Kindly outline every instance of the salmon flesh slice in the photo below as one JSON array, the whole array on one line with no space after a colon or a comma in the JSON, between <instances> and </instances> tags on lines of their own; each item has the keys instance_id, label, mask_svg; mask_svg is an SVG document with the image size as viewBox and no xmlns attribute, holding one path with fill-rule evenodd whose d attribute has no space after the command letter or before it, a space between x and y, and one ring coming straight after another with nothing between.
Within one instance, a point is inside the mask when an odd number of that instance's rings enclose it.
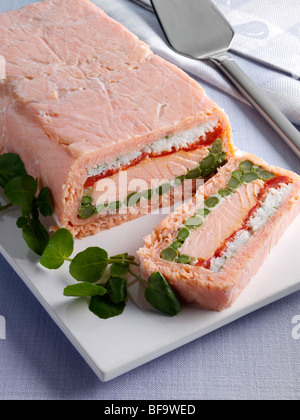
<instances>
[{"instance_id":1,"label":"salmon flesh slice","mask_svg":"<svg viewBox=\"0 0 300 420\"><path fill-rule=\"evenodd\" d=\"M57 226L69 229L75 236L83 237L117 225L140 216L148 205L137 201L134 212L121 212L119 207L133 192L140 191L144 198L151 189L151 180L156 179L158 191L166 184L170 184L168 194L174 202L179 196L171 183L177 178L184 177L192 170L196 173L201 162L211 154L210 148L217 139L222 144L214 169L230 158L234 152L229 121L224 111L209 98L199 84L178 68L152 53L149 47L123 26L106 15L103 11L87 0L46 0L0 15L0 87L1 91L0 136L0 153L13 152L21 156L29 173L39 179L42 186L49 186L53 196ZM117 199L100 197L99 193L108 180L115 185ZM120 173L127 175L128 185L120 187ZM137 179L142 181L145 188L136 190L132 186ZM158 194L156 206L163 206L162 195ZM206 179L209 174L203 169L198 177Z\"/></svg>"},{"instance_id":2,"label":"salmon flesh slice","mask_svg":"<svg viewBox=\"0 0 300 420\"><path fill-rule=\"evenodd\" d=\"M243 156L230 158L229 162L219 170L217 174L201 187L192 199L163 220L145 240L145 246L138 251L143 274L147 277L155 272L160 271L186 303L194 303L205 309L220 311L231 306L261 266L288 226L300 214L300 177L294 173L269 165L252 154L243 154Z\"/></svg>"}]
</instances>

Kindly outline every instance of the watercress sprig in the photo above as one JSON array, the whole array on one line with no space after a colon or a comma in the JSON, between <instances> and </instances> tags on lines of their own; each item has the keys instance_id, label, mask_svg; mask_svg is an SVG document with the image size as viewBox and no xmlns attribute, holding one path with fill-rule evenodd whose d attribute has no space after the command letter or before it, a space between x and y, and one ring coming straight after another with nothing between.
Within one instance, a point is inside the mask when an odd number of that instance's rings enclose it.
<instances>
[{"instance_id":1,"label":"watercress sprig","mask_svg":"<svg viewBox=\"0 0 300 420\"><path fill-rule=\"evenodd\" d=\"M40 220L40 214L46 217L52 215L53 207L51 195L48 188L41 189L37 197L38 185L38 181L31 176L27 174L23 163L19 156L11 153L0 155L0 185L4 190L4 194L10 202L4 205L0 205L0 211L3 211L13 206L17 206L21 208L22 215L17 219L17 225L22 231L23 237L28 247L38 255L42 254L49 240L49 234L43 225Z\"/></svg>"},{"instance_id":2,"label":"watercress sprig","mask_svg":"<svg viewBox=\"0 0 300 420\"><path fill-rule=\"evenodd\" d=\"M129 273L146 286L145 293L146 300L155 308L161 312L171 316L177 315L182 309L181 304L173 290L163 276L159 273L155 273L146 281L134 272L131 268L133 266L139 266L134 257L126 253L110 257L104 249L97 247L90 247L71 258L74 250L74 240L72 234L66 229L59 229L53 236L46 247L40 261L41 265L49 269L58 269L66 262L70 263L69 268L69 272L73 278L80 283L68 286L64 290L64 296L81 297L90 297L89 309L99 317L105 319L119 315L123 313L128 296L128 283L126 277Z\"/></svg>"}]
</instances>

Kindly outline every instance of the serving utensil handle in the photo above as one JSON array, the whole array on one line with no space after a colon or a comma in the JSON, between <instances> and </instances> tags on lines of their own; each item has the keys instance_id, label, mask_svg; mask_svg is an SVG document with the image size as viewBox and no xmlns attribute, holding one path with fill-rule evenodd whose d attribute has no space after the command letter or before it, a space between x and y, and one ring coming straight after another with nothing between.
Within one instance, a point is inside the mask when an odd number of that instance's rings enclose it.
<instances>
[{"instance_id":1,"label":"serving utensil handle","mask_svg":"<svg viewBox=\"0 0 300 420\"><path fill-rule=\"evenodd\" d=\"M254 83L242 70L228 53L224 53L210 58L235 86L238 90L251 104L265 119L270 124L286 143L296 154L300 159L300 133L293 125L273 103Z\"/></svg>"},{"instance_id":2,"label":"serving utensil handle","mask_svg":"<svg viewBox=\"0 0 300 420\"><path fill-rule=\"evenodd\" d=\"M142 0L130 0L134 3L135 3L149 11L153 12L153 9L151 5L146 3Z\"/></svg>"}]
</instances>

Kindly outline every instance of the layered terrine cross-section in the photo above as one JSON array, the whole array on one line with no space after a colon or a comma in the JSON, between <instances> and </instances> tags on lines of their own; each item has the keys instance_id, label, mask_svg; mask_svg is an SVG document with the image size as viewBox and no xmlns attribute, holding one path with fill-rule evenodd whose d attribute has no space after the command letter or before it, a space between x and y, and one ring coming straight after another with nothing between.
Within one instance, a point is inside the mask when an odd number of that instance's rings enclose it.
<instances>
[{"instance_id":1,"label":"layered terrine cross-section","mask_svg":"<svg viewBox=\"0 0 300 420\"><path fill-rule=\"evenodd\" d=\"M113 20L88 0L46 0L20 9L0 14L0 51L2 67L6 64L6 78L1 82L0 131L0 153L15 152L21 156L29 173L39 179L42 186L49 186L53 196L57 226L68 228L75 236L85 236L117 225L142 215L151 206L162 207L167 196L174 203L180 195L174 192L188 179L208 179L220 166L224 165L233 152L230 126L226 115L205 93L202 87L181 70L151 52L149 47L119 23Z\"/></svg>"},{"instance_id":2,"label":"layered terrine cross-section","mask_svg":"<svg viewBox=\"0 0 300 420\"><path fill-rule=\"evenodd\" d=\"M159 270L187 303L195 303L206 309L221 310L229 307L257 272L273 247L289 225L300 213L300 177L289 171L267 165L264 161L250 154L245 154L241 157L233 157L215 176L199 189L191 201L179 208L159 224L151 235L145 238L145 246L138 252L142 265L142 269L147 276Z\"/></svg>"}]
</instances>

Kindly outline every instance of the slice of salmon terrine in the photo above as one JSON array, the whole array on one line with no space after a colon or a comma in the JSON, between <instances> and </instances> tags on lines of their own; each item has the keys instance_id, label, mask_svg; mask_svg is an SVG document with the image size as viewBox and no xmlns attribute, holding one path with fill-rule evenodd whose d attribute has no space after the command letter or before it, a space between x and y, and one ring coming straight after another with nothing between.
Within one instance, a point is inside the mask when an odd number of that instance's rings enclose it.
<instances>
[{"instance_id":1,"label":"slice of salmon terrine","mask_svg":"<svg viewBox=\"0 0 300 420\"><path fill-rule=\"evenodd\" d=\"M199 189L191 201L177 209L157 226L152 234L145 239L145 245L138 253L145 276L160 271L183 299L189 303L196 303L202 308L219 311L230 307L251 279L257 272L273 247L289 225L300 213L300 177L291 172L267 165L264 161L250 154L245 154L241 157L233 157L218 173Z\"/></svg>"},{"instance_id":2,"label":"slice of salmon terrine","mask_svg":"<svg viewBox=\"0 0 300 420\"><path fill-rule=\"evenodd\" d=\"M230 126L226 114L205 94L204 89L178 68L152 53L149 47L119 23L113 20L88 0L47 0L19 9L0 14L0 55L6 60L6 79L1 82L0 131L0 153L13 152L21 156L29 173L37 178L52 190L57 226L68 228L76 236L86 236L122 223L147 212L150 198L154 206L162 206L164 194L174 201L175 191L186 179L206 179L233 154Z\"/></svg>"}]
</instances>

